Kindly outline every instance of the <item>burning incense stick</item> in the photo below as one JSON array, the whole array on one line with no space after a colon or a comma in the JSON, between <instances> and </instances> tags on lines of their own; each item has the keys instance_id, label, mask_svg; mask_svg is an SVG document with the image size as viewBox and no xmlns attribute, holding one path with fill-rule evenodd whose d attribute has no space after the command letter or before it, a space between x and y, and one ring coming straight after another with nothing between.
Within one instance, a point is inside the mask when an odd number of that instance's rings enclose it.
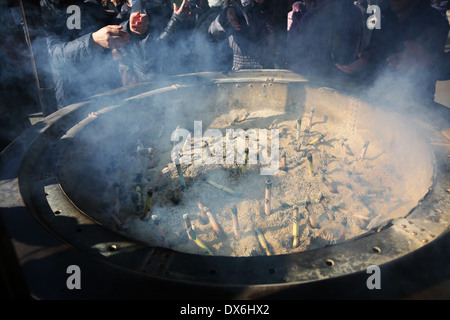
<instances>
[{"instance_id":1,"label":"burning incense stick","mask_svg":"<svg viewBox=\"0 0 450 320\"><path fill-rule=\"evenodd\" d=\"M186 186L186 185L183 175L182 171L181 166L180 164L176 164L176 168L178 173L179 179L182 187L185 188Z\"/></svg>"},{"instance_id":2,"label":"burning incense stick","mask_svg":"<svg viewBox=\"0 0 450 320\"><path fill-rule=\"evenodd\" d=\"M265 213L266 215L270 215L271 207L271 189L272 185L271 180L267 180L266 182L265 195Z\"/></svg>"},{"instance_id":3,"label":"burning incense stick","mask_svg":"<svg viewBox=\"0 0 450 320\"><path fill-rule=\"evenodd\" d=\"M261 246L264 249L266 253L266 255L270 256L271 254L271 253L269 249L265 238L262 232L259 228L256 228L256 235Z\"/></svg>"},{"instance_id":4,"label":"burning incense stick","mask_svg":"<svg viewBox=\"0 0 450 320\"><path fill-rule=\"evenodd\" d=\"M313 107L312 106L310 113L307 126L305 129L305 132L309 132L310 128L311 130L313 118L315 112L315 108Z\"/></svg>"},{"instance_id":5,"label":"burning incense stick","mask_svg":"<svg viewBox=\"0 0 450 320\"><path fill-rule=\"evenodd\" d=\"M246 148L244 154L244 163L242 167L242 173L245 174L247 168L248 158L249 152L249 148Z\"/></svg>"},{"instance_id":6,"label":"burning incense stick","mask_svg":"<svg viewBox=\"0 0 450 320\"><path fill-rule=\"evenodd\" d=\"M206 214L208 218L212 228L213 228L214 232L218 235L220 235L221 231L221 230L218 224L213 215L209 212L207 208L206 209Z\"/></svg>"},{"instance_id":7,"label":"burning incense stick","mask_svg":"<svg viewBox=\"0 0 450 320\"><path fill-rule=\"evenodd\" d=\"M206 251L209 255L213 255L213 254L209 248L198 238L193 226L187 230L189 237L202 249Z\"/></svg>"},{"instance_id":8,"label":"burning incense stick","mask_svg":"<svg viewBox=\"0 0 450 320\"><path fill-rule=\"evenodd\" d=\"M309 173L311 177L314 177L313 165L313 161L312 154L310 153L307 154L308 165Z\"/></svg>"},{"instance_id":9,"label":"burning incense stick","mask_svg":"<svg viewBox=\"0 0 450 320\"><path fill-rule=\"evenodd\" d=\"M231 209L232 214L233 232L234 230L235 239L237 242L240 238L240 231L238 219L237 213L237 209L236 205L233 205Z\"/></svg>"},{"instance_id":10,"label":"burning incense stick","mask_svg":"<svg viewBox=\"0 0 450 320\"><path fill-rule=\"evenodd\" d=\"M298 215L298 208L297 206L293 206L293 227L292 231L293 239L293 248L296 248L299 244L299 234Z\"/></svg>"}]
</instances>

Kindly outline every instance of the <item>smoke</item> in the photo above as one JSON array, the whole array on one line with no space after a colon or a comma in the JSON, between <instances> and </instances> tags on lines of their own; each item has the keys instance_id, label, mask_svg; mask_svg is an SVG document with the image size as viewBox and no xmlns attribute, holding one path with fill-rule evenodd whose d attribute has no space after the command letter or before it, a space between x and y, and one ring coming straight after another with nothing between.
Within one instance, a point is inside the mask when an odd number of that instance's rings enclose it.
<instances>
[{"instance_id":1,"label":"smoke","mask_svg":"<svg viewBox=\"0 0 450 320\"><path fill-rule=\"evenodd\" d=\"M66 169L81 174L77 175L66 172L70 190L80 190L79 186L84 186L84 194L91 198L93 194L101 194L103 190L94 189L99 184L103 186L105 181L94 181L100 177L112 177L112 173L108 170L113 163L113 169L122 168L121 177L134 176L138 175L135 171L143 166L135 152L141 140L145 148L161 148L157 151L169 155L173 145L170 140L171 134L178 125L192 133L195 121L203 120L206 125L216 116L229 113L235 107L233 97L217 94L217 88L210 84L201 90L184 89L183 82L179 88L173 87L158 95L135 97L123 104L124 112L100 114L101 119L93 122L92 128L76 137L82 152L69 153L68 158L72 166ZM138 42L129 45L118 52L121 56L120 64L128 68L127 81L134 75L140 81L153 81L158 87L163 87L167 76L205 71L229 71L231 66L229 44L226 38L220 42L211 40L207 32L209 24L217 15L221 8L210 8L206 14L195 13L186 23L185 28L178 29L169 39L155 40L163 31L171 17L165 14L157 19L153 12L148 12L153 29L151 35L152 39L145 48L144 56ZM109 89L120 87L120 75L116 60L111 59L111 52L105 51L103 55L88 57L89 64L83 65L84 60L75 58L76 63L69 67L62 61L54 60L52 69L46 69L47 72L63 72L61 81L67 81L65 89L59 92L63 98L74 96L79 97L72 102L77 102ZM368 88L367 98L378 104L400 108L408 105L407 98L418 92L411 90L411 80L405 80L387 71L380 74L369 75L371 84ZM224 170L219 170L206 177L214 177L220 181L226 181L228 172ZM196 199L189 199L184 203L186 208L193 211L196 204ZM134 56L145 58L143 67L131 62ZM335 26L331 20L320 29L331 31ZM99 75L115 84L98 82L95 77ZM65 19L66 15L61 13L62 20L58 22L62 28L66 28ZM226 200L218 196L217 202L226 207ZM177 177L173 167L168 166L173 178ZM82 33L94 26L82 25ZM82 196L75 193L70 194L75 200ZM152 185L156 181L143 181ZM238 188L245 189L245 184L241 184ZM160 206L156 212L162 212ZM389 90L395 86L396 91ZM170 156L166 160L170 164ZM171 184L166 183L170 190ZM92 175L98 171L98 176ZM110 199L110 206L114 199Z\"/></svg>"}]
</instances>

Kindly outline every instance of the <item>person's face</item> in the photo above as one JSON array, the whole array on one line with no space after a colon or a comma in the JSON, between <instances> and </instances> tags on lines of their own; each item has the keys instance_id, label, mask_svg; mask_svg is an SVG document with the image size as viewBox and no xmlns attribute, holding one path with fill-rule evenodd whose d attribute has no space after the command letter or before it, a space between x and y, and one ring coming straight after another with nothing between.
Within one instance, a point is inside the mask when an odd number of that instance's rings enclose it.
<instances>
[{"instance_id":1,"label":"person's face","mask_svg":"<svg viewBox=\"0 0 450 320\"><path fill-rule=\"evenodd\" d=\"M396 13L408 10L418 2L417 0L389 0L390 7L393 12Z\"/></svg>"}]
</instances>

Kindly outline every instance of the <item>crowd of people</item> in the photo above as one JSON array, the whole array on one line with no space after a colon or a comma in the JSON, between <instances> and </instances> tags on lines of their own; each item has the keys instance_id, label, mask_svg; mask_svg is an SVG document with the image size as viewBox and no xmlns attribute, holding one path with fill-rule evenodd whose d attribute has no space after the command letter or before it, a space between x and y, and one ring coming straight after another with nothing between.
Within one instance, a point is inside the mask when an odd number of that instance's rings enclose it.
<instances>
[{"instance_id":1,"label":"crowd of people","mask_svg":"<svg viewBox=\"0 0 450 320\"><path fill-rule=\"evenodd\" d=\"M304 75L353 77L366 84L381 76L390 78L389 89L401 79L407 79L409 93L428 99L433 97L436 81L449 77L448 59L444 52L449 29L448 20L442 14L443 0L437 5L429 0L318 0L290 1L285 13L287 25L278 37L269 0L185 0L174 3L170 0L41 0L41 9L51 61L57 101L60 108L97 93L127 85L169 75L205 71L234 71L242 69L286 68ZM381 29L368 29L366 22L369 16L365 9L373 3L381 9ZM69 28L66 20L74 14L66 9L72 4L80 8L80 28ZM280 54L284 65L279 66Z\"/></svg>"}]
</instances>

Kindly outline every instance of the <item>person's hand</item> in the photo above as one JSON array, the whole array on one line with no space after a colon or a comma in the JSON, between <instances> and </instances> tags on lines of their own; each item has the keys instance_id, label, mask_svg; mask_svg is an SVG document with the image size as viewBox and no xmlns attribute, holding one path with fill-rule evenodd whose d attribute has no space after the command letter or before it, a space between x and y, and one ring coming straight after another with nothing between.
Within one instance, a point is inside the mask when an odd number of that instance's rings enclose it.
<instances>
[{"instance_id":1,"label":"person's hand","mask_svg":"<svg viewBox=\"0 0 450 320\"><path fill-rule=\"evenodd\" d=\"M173 10L174 14L185 17L189 16L191 14L190 10L190 6L188 5L188 1L184 0L183 0L179 8L175 2L173 4Z\"/></svg>"},{"instance_id":2,"label":"person's hand","mask_svg":"<svg viewBox=\"0 0 450 320\"><path fill-rule=\"evenodd\" d=\"M129 36L128 32L122 30L123 27L118 25L109 25L100 29L92 34L92 38L97 48L103 47L109 49L117 49L122 47L129 42Z\"/></svg>"},{"instance_id":3,"label":"person's hand","mask_svg":"<svg viewBox=\"0 0 450 320\"><path fill-rule=\"evenodd\" d=\"M429 66L432 62L432 58L430 54L423 46L416 42L410 41L404 41L405 49L401 52L388 57L386 60L389 66L394 67L398 69L404 70L409 72L416 68L425 68Z\"/></svg>"},{"instance_id":4,"label":"person's hand","mask_svg":"<svg viewBox=\"0 0 450 320\"><path fill-rule=\"evenodd\" d=\"M130 14L130 20L129 18L130 24L130 30L135 33L138 34L143 34L146 32L149 25L149 19L147 15L148 14L142 14L139 12L134 12Z\"/></svg>"},{"instance_id":5,"label":"person's hand","mask_svg":"<svg viewBox=\"0 0 450 320\"><path fill-rule=\"evenodd\" d=\"M236 31L240 31L240 24L236 15L234 8L228 8L227 11L227 19L230 24Z\"/></svg>"},{"instance_id":6,"label":"person's hand","mask_svg":"<svg viewBox=\"0 0 450 320\"><path fill-rule=\"evenodd\" d=\"M359 54L357 60L356 60L352 63L348 65L344 65L337 63L336 66L338 68L345 73L350 74L361 71L367 66L369 59L368 55L364 54Z\"/></svg>"}]
</instances>

